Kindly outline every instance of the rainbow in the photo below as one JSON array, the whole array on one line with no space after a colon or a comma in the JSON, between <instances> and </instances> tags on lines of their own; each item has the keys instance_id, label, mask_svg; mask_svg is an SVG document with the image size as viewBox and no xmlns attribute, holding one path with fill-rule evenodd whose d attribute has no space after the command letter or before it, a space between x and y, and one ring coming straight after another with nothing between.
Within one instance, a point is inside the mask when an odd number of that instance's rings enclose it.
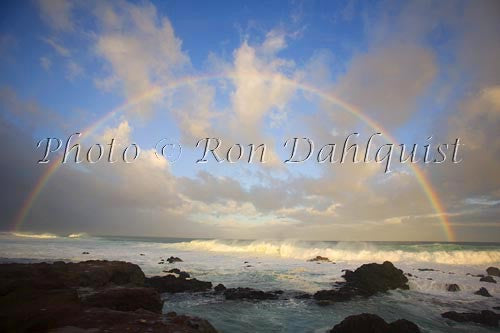
<instances>
[{"instance_id":1,"label":"rainbow","mask_svg":"<svg viewBox=\"0 0 500 333\"><path fill-rule=\"evenodd\" d=\"M138 105L146 100L162 96L164 92L184 86L212 80L232 79L236 76L233 72L214 75L187 76L170 83L163 86L158 86L138 96L115 108L81 132L81 137L85 137L91 134L102 125L118 114ZM354 115L360 120L376 131L385 135L392 143L397 144L396 139L386 130L374 120L366 115L358 108L344 101L330 93L324 91L311 85L277 74L253 73L246 73L245 76L256 76L260 79L277 82L295 87L296 89L316 95L332 104L340 106L344 110ZM442 203L437 193L434 189L422 170L415 164L410 163L410 166L418 182L440 221L442 227L448 241L452 242L456 240L455 235ZM51 162L23 203L12 224L14 232L19 229L26 219L31 208L49 180L62 163L56 159Z\"/></svg>"}]
</instances>

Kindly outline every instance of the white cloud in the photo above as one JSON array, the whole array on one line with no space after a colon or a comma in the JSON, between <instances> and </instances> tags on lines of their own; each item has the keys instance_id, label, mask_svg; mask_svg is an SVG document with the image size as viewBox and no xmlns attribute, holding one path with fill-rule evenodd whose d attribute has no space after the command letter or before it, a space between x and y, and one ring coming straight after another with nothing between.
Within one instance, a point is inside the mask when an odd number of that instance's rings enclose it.
<instances>
[{"instance_id":1,"label":"white cloud","mask_svg":"<svg viewBox=\"0 0 500 333\"><path fill-rule=\"evenodd\" d=\"M99 86L109 88L110 83L115 83L119 85L127 99L132 99L142 95L170 82L174 77L179 68L188 63L188 59L181 49L181 42L176 36L169 20L164 17L159 17L154 6L149 3L138 5L123 2L121 6L115 6L111 3L99 3L96 12L102 31L98 33L96 48L97 54L103 57L111 66L110 77L96 81ZM149 111L158 96L151 96L150 100L144 100L140 108L132 109L137 112Z\"/></svg>"},{"instance_id":2,"label":"white cloud","mask_svg":"<svg viewBox=\"0 0 500 333\"><path fill-rule=\"evenodd\" d=\"M49 45L59 54L64 57L69 57L71 53L70 50L65 47L54 38L52 37L45 37L47 38L42 38L43 41Z\"/></svg>"},{"instance_id":3,"label":"white cloud","mask_svg":"<svg viewBox=\"0 0 500 333\"><path fill-rule=\"evenodd\" d=\"M49 58L44 56L40 58L40 64L44 70L49 71L52 65L52 62Z\"/></svg>"},{"instance_id":4,"label":"white cloud","mask_svg":"<svg viewBox=\"0 0 500 333\"><path fill-rule=\"evenodd\" d=\"M65 31L69 31L73 30L74 26L71 12L73 7L73 3L68 0L37 0L40 8L40 15L43 20L51 27L55 30Z\"/></svg>"},{"instance_id":5,"label":"white cloud","mask_svg":"<svg viewBox=\"0 0 500 333\"><path fill-rule=\"evenodd\" d=\"M66 65L66 78L71 81L72 81L81 76L84 74L84 70L83 69L80 65L73 61L69 61Z\"/></svg>"}]
</instances>

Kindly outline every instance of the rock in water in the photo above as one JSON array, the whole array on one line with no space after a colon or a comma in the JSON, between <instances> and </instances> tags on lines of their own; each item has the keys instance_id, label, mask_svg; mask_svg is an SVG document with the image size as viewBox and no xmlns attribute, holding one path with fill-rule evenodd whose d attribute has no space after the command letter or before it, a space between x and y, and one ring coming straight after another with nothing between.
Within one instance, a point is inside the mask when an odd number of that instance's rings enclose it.
<instances>
[{"instance_id":1,"label":"rock in water","mask_svg":"<svg viewBox=\"0 0 500 333\"><path fill-rule=\"evenodd\" d=\"M215 292L220 293L224 292L227 288L222 284L218 284L218 285L214 287Z\"/></svg>"},{"instance_id":2,"label":"rock in water","mask_svg":"<svg viewBox=\"0 0 500 333\"><path fill-rule=\"evenodd\" d=\"M498 327L498 323L500 319L500 314L488 310L484 310L479 313L460 313L453 311L447 312L442 314L441 317L449 319L458 322L472 322L489 326L494 327Z\"/></svg>"},{"instance_id":3,"label":"rock in water","mask_svg":"<svg viewBox=\"0 0 500 333\"><path fill-rule=\"evenodd\" d=\"M172 256L168 258L167 261L169 263L179 262L183 262L183 260L177 257L174 257Z\"/></svg>"},{"instance_id":4,"label":"rock in water","mask_svg":"<svg viewBox=\"0 0 500 333\"><path fill-rule=\"evenodd\" d=\"M451 292L455 292L460 291L460 287L456 284L448 284L447 287L447 291Z\"/></svg>"},{"instance_id":5,"label":"rock in water","mask_svg":"<svg viewBox=\"0 0 500 333\"><path fill-rule=\"evenodd\" d=\"M165 276L154 276L146 279L145 284L147 286L155 289L161 293L167 292L171 293L188 292L198 292L210 290L212 287L212 282L201 281L194 278L187 278L183 276L177 276L170 274Z\"/></svg>"},{"instance_id":6,"label":"rock in water","mask_svg":"<svg viewBox=\"0 0 500 333\"><path fill-rule=\"evenodd\" d=\"M407 284L408 280L404 275L402 270L398 269L390 262L387 261L382 264L364 264L354 271L346 270L344 277L346 281L339 289L327 290L320 290L313 295L315 299L322 302L323 306L327 302L347 301L356 296L370 296L378 292L386 292L386 291L399 288L404 289L409 289Z\"/></svg>"},{"instance_id":7,"label":"rock in water","mask_svg":"<svg viewBox=\"0 0 500 333\"><path fill-rule=\"evenodd\" d=\"M480 280L481 282L496 283L496 280L491 276L488 276L480 278Z\"/></svg>"},{"instance_id":8,"label":"rock in water","mask_svg":"<svg viewBox=\"0 0 500 333\"><path fill-rule=\"evenodd\" d=\"M330 262L330 259L326 257L319 256L315 256L317 257L307 260L310 262Z\"/></svg>"},{"instance_id":9,"label":"rock in water","mask_svg":"<svg viewBox=\"0 0 500 333\"><path fill-rule=\"evenodd\" d=\"M419 333L420 331L419 327L417 325L410 321L405 319L399 319L389 324L390 328L389 329L389 333Z\"/></svg>"},{"instance_id":10,"label":"rock in water","mask_svg":"<svg viewBox=\"0 0 500 333\"><path fill-rule=\"evenodd\" d=\"M185 279L190 278L190 274L186 272L180 270L176 268L169 270L162 271L166 273L172 273L180 275L178 276Z\"/></svg>"},{"instance_id":11,"label":"rock in water","mask_svg":"<svg viewBox=\"0 0 500 333\"><path fill-rule=\"evenodd\" d=\"M496 267L488 267L486 270L486 271L488 274L488 275L500 277L500 269Z\"/></svg>"},{"instance_id":12,"label":"rock in water","mask_svg":"<svg viewBox=\"0 0 500 333\"><path fill-rule=\"evenodd\" d=\"M474 294L486 297L492 297L491 295L486 288L482 287L479 290L474 293Z\"/></svg>"},{"instance_id":13,"label":"rock in water","mask_svg":"<svg viewBox=\"0 0 500 333\"><path fill-rule=\"evenodd\" d=\"M266 292L250 288L229 288L224 291L224 295L226 299L231 300L244 300L242 299L251 300L273 300L278 298L278 292Z\"/></svg>"},{"instance_id":14,"label":"rock in water","mask_svg":"<svg viewBox=\"0 0 500 333\"><path fill-rule=\"evenodd\" d=\"M350 316L346 318L340 323L334 326L330 332L331 333L419 333L420 331L419 327L415 324L405 319L401 319L389 324L382 318L374 314L363 313L362 314Z\"/></svg>"},{"instance_id":15,"label":"rock in water","mask_svg":"<svg viewBox=\"0 0 500 333\"><path fill-rule=\"evenodd\" d=\"M348 270L346 271L344 276L346 280L347 284L360 290L369 295L394 289L410 289L407 284L408 280L404 275L402 270L398 269L389 261L386 261L382 264L373 263L369 264L364 264L353 272Z\"/></svg>"}]
</instances>

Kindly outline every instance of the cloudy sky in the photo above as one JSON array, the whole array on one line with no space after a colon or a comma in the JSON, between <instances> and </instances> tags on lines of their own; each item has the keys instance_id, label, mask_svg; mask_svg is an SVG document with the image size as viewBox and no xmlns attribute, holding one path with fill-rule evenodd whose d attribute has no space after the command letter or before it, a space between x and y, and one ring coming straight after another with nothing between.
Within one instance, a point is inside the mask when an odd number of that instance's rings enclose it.
<instances>
[{"instance_id":1,"label":"cloudy sky","mask_svg":"<svg viewBox=\"0 0 500 333\"><path fill-rule=\"evenodd\" d=\"M1 191L0 230L8 231L126 235L227 238L288 238L334 240L450 240L450 234L463 241L499 241L500 233L500 2L496 1L303 1L248 2L158 1L2 1L0 16L0 85ZM361 155L369 135L381 131L373 149L385 143L429 145L450 144L460 137L460 163L440 163L394 164L390 173L384 173L383 163L317 163L314 156L305 163L283 164L291 150L282 146L288 138L307 137L314 141L316 153L322 145L335 143L340 150L347 135L356 131ZM74 132L81 132L81 158L95 142L106 146L114 137L118 158L125 147L135 142L142 151L134 163L60 163L65 141ZM195 142L206 137L220 137L222 153L235 144L266 144L265 163L217 163L210 154L207 163L195 163L203 153ZM155 155L155 143L166 137L182 146L182 155L174 162ZM49 137L62 139L63 147L50 156L52 164L37 164L43 156L44 143L37 149L37 142ZM422 184L423 177L437 195L439 210Z\"/></svg>"}]
</instances>

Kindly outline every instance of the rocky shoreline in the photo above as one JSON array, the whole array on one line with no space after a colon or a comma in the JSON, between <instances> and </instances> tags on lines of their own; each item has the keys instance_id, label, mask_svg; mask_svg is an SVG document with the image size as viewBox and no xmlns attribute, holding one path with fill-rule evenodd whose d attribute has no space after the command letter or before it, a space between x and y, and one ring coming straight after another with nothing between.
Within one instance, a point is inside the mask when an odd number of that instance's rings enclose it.
<instances>
[{"instance_id":1,"label":"rocky shoreline","mask_svg":"<svg viewBox=\"0 0 500 333\"><path fill-rule=\"evenodd\" d=\"M151 287L153 277L148 279L137 265L128 262L91 260L77 263L67 263L60 261L52 263L22 264L0 264L0 332L7 332L154 332L209 333L217 332L209 322L200 318L170 313L162 315L163 303L160 296L161 288ZM196 285L197 281L179 278L187 286ZM170 282L175 286L176 282L167 275Z\"/></svg>"},{"instance_id":2,"label":"rocky shoreline","mask_svg":"<svg viewBox=\"0 0 500 333\"><path fill-rule=\"evenodd\" d=\"M164 302L160 294L167 293L196 292L209 295L221 295L228 301L256 301L286 299L291 298L308 299L320 306L349 301L358 297L366 298L395 289L409 290L406 274L390 262L365 264L352 271L346 270L344 276L345 282L339 282L333 289L321 290L313 294L280 290L264 291L245 287L227 288L219 283L214 289L211 282L199 280L176 268L164 271L165 275L146 277L138 265L120 261L91 260L75 263L64 262L25 264L0 264L0 332L150 332L211 333L217 331L207 320L191 316L181 315L171 312L164 314ZM333 327L330 332L373 332L378 333L421 332L417 325L403 318L389 324L376 315L365 313L348 317ZM441 314L443 318L458 322L471 322L483 325L497 327L500 315L490 310L485 310L479 313L459 313L452 311ZM498 270L490 266L487 274L497 276ZM167 261L180 262L181 258L171 257ZM313 261L330 262L322 257ZM458 286L448 289L454 291Z\"/></svg>"}]
</instances>

